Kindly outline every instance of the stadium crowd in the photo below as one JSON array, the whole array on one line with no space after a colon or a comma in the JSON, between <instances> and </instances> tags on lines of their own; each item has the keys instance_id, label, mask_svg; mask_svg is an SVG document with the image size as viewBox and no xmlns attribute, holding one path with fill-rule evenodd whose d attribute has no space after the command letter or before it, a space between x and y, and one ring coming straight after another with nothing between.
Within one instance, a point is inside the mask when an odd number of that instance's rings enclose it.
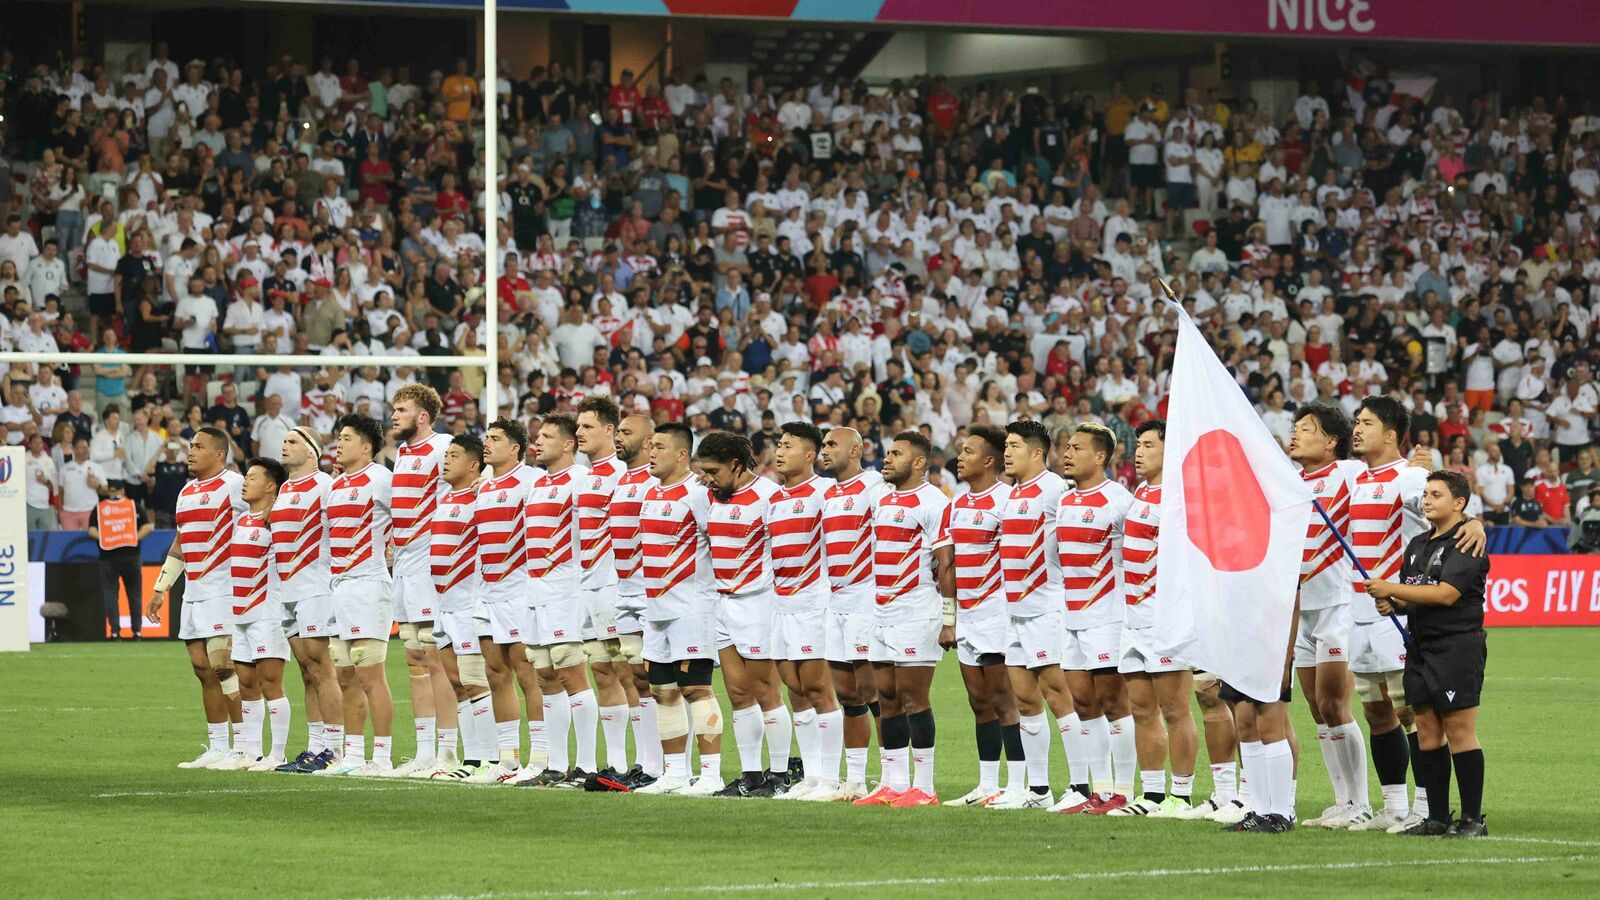
<instances>
[{"instance_id":1,"label":"stadium crowd","mask_svg":"<svg viewBox=\"0 0 1600 900\"><path fill-rule=\"evenodd\" d=\"M1279 440L1287 444L1296 407L1321 397L1353 413L1365 395L1390 393L1411 412L1410 440L1473 481L1476 507L1494 523L1573 526L1600 517L1600 479L1590 447L1597 408L1592 281L1600 277L1600 115L1559 98L1395 98L1315 85L1277 114L1208 91L1084 94L920 78L878 89L830 80L804 85L714 83L673 70L660 85L552 64L495 78L501 184L500 370L362 366L360 356L484 355L484 80L462 60L449 72L285 58L253 72L220 58L175 61L161 42L150 56L24 68L10 51L0 56L0 348L35 352L180 350L197 358L178 378L169 367L11 365L3 376L0 436L28 447L29 528L81 528L108 481L122 481L167 524L186 475L186 443L202 425L222 425L237 452L275 459L287 432L305 422L329 445L340 414L382 417L401 386L425 379L443 396L442 429L481 435L487 420L572 412L586 395L613 394L626 412L749 435L765 466L784 422L851 425L866 437L865 465L877 467L894 433L919 428L936 449L933 477L950 492L955 447L968 425L1035 417L1059 434L1086 420L1107 424L1119 439L1113 474L1131 488L1134 428L1163 411L1175 313L1151 292L1155 275L1173 285ZM206 367L202 357L216 352L323 354L326 368ZM499 410L481 409L485 377L498 378Z\"/></svg>"}]
</instances>

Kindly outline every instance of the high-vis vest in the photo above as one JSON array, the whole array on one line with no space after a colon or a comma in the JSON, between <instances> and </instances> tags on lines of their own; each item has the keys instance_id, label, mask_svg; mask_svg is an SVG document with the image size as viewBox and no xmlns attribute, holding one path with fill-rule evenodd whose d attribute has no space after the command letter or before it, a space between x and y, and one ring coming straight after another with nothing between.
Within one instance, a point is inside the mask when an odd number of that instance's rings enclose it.
<instances>
[{"instance_id":1,"label":"high-vis vest","mask_svg":"<svg viewBox=\"0 0 1600 900\"><path fill-rule=\"evenodd\" d=\"M136 505L134 501L126 498L119 500L103 500L98 503L97 516L100 549L106 551L137 546L139 541Z\"/></svg>"}]
</instances>

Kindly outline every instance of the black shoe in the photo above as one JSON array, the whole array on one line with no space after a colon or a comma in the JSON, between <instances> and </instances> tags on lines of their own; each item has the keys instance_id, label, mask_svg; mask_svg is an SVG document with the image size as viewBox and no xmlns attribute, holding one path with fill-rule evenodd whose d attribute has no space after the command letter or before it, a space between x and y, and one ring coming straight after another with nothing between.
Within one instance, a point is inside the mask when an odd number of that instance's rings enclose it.
<instances>
[{"instance_id":1,"label":"black shoe","mask_svg":"<svg viewBox=\"0 0 1600 900\"><path fill-rule=\"evenodd\" d=\"M138 633L133 633L132 640L136 642L142 642L142 635Z\"/></svg>"},{"instance_id":2,"label":"black shoe","mask_svg":"<svg viewBox=\"0 0 1600 900\"><path fill-rule=\"evenodd\" d=\"M712 795L716 797L744 799L775 796L765 773L748 773L729 783L723 788Z\"/></svg>"},{"instance_id":3,"label":"black shoe","mask_svg":"<svg viewBox=\"0 0 1600 900\"><path fill-rule=\"evenodd\" d=\"M791 757L789 760L788 769L783 775L785 782L785 789L795 786L804 780L804 772L803 759L800 757Z\"/></svg>"},{"instance_id":4,"label":"black shoe","mask_svg":"<svg viewBox=\"0 0 1600 900\"><path fill-rule=\"evenodd\" d=\"M1451 828L1450 823L1426 818L1405 829L1402 833L1409 836L1437 837L1449 835Z\"/></svg>"},{"instance_id":5,"label":"black shoe","mask_svg":"<svg viewBox=\"0 0 1600 900\"><path fill-rule=\"evenodd\" d=\"M546 769L532 779L518 783L518 787L544 788L557 786L566 779L566 774L552 769Z\"/></svg>"},{"instance_id":6,"label":"black shoe","mask_svg":"<svg viewBox=\"0 0 1600 900\"><path fill-rule=\"evenodd\" d=\"M610 767L606 767L587 777L582 784L583 790L587 792L602 792L611 790L601 779L606 779L614 783L618 777L614 769Z\"/></svg>"},{"instance_id":7,"label":"black shoe","mask_svg":"<svg viewBox=\"0 0 1600 900\"><path fill-rule=\"evenodd\" d=\"M1446 836L1454 838L1473 838L1484 837L1488 835L1484 817L1480 816L1476 818L1459 818Z\"/></svg>"},{"instance_id":8,"label":"black shoe","mask_svg":"<svg viewBox=\"0 0 1600 900\"><path fill-rule=\"evenodd\" d=\"M771 796L780 796L791 790L794 785L790 780L788 772L769 772L764 775L766 787L772 791Z\"/></svg>"},{"instance_id":9,"label":"black shoe","mask_svg":"<svg viewBox=\"0 0 1600 900\"><path fill-rule=\"evenodd\" d=\"M637 772L643 770L636 766L625 773L620 774L610 767L603 769L585 783L585 790L594 791L623 792L630 792L629 779Z\"/></svg>"},{"instance_id":10,"label":"black shoe","mask_svg":"<svg viewBox=\"0 0 1600 900\"><path fill-rule=\"evenodd\" d=\"M1289 832L1294 830L1295 825L1293 821L1287 817L1279 814L1269 814L1266 816L1267 824L1266 832L1276 834Z\"/></svg>"},{"instance_id":11,"label":"black shoe","mask_svg":"<svg viewBox=\"0 0 1600 900\"><path fill-rule=\"evenodd\" d=\"M641 770L635 775L625 776L624 783L629 792L635 792L654 783L659 779L656 776L650 775ZM640 768L636 766L635 769Z\"/></svg>"},{"instance_id":12,"label":"black shoe","mask_svg":"<svg viewBox=\"0 0 1600 900\"><path fill-rule=\"evenodd\" d=\"M1271 823L1267 816L1254 812L1252 812L1239 822L1224 826L1220 830L1226 832L1265 832L1270 831Z\"/></svg>"},{"instance_id":13,"label":"black shoe","mask_svg":"<svg viewBox=\"0 0 1600 900\"><path fill-rule=\"evenodd\" d=\"M567 773L563 779L552 786L559 789L570 790L582 789L587 781L592 777L592 773L575 767Z\"/></svg>"}]
</instances>

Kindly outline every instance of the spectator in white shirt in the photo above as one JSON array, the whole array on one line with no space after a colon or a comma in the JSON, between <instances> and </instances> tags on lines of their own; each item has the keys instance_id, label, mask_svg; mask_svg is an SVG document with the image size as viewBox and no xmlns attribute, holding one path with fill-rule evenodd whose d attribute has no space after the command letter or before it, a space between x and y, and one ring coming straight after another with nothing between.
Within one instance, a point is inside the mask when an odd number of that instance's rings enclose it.
<instances>
[{"instance_id":1,"label":"spectator in white shirt","mask_svg":"<svg viewBox=\"0 0 1600 900\"><path fill-rule=\"evenodd\" d=\"M65 264L59 255L57 241L53 238L46 241L42 253L34 258L28 265L22 276L33 302L42 305L46 297L53 295L60 297L67 283L67 272Z\"/></svg>"},{"instance_id":2,"label":"spectator in white shirt","mask_svg":"<svg viewBox=\"0 0 1600 900\"><path fill-rule=\"evenodd\" d=\"M122 420L120 408L114 404L107 407L102 417L102 424L95 429L89 445L91 461L100 468L106 479L121 480L125 479L124 470L126 427Z\"/></svg>"},{"instance_id":3,"label":"spectator in white shirt","mask_svg":"<svg viewBox=\"0 0 1600 900\"><path fill-rule=\"evenodd\" d=\"M1475 477L1485 509L1485 517L1497 524L1505 524L1509 519L1509 507L1516 481L1516 475L1504 461L1498 442L1493 440L1487 444L1488 460L1475 471Z\"/></svg>"},{"instance_id":4,"label":"spectator in white shirt","mask_svg":"<svg viewBox=\"0 0 1600 900\"><path fill-rule=\"evenodd\" d=\"M251 438L257 456L267 459L279 459L285 437L297 425L296 421L283 413L283 402L280 396L275 394L267 394L263 401L263 412L253 423Z\"/></svg>"},{"instance_id":5,"label":"spectator in white shirt","mask_svg":"<svg viewBox=\"0 0 1600 900\"><path fill-rule=\"evenodd\" d=\"M1552 437L1557 446L1560 462L1566 464L1576 459L1578 453L1591 444L1591 425L1595 418L1597 410L1594 386L1570 374L1561 390L1545 412L1552 429Z\"/></svg>"},{"instance_id":6,"label":"spectator in white shirt","mask_svg":"<svg viewBox=\"0 0 1600 900\"><path fill-rule=\"evenodd\" d=\"M209 296L202 293L203 283L198 277L189 279L188 295L178 301L174 314L173 325L181 331L180 345L185 353L213 353L211 341L216 332L218 313L215 301Z\"/></svg>"},{"instance_id":7,"label":"spectator in white shirt","mask_svg":"<svg viewBox=\"0 0 1600 900\"><path fill-rule=\"evenodd\" d=\"M251 354L258 352L265 327L265 313L259 298L260 286L255 277L247 275L237 282L238 297L229 306L223 325L223 333L231 342L234 353ZM252 367L239 367L236 374L242 381L252 371Z\"/></svg>"},{"instance_id":8,"label":"spectator in white shirt","mask_svg":"<svg viewBox=\"0 0 1600 900\"><path fill-rule=\"evenodd\" d=\"M22 228L22 218L18 215L11 215L7 220L4 234L0 234L0 262L11 261L19 274L26 271L30 262L41 253L32 234Z\"/></svg>"},{"instance_id":9,"label":"spectator in white shirt","mask_svg":"<svg viewBox=\"0 0 1600 900\"><path fill-rule=\"evenodd\" d=\"M27 531L53 531L56 526L56 517L51 498L59 489L59 479L55 462L45 450L45 441L43 435L35 434L28 439L28 453L25 459L27 521L26 525Z\"/></svg>"},{"instance_id":10,"label":"spectator in white shirt","mask_svg":"<svg viewBox=\"0 0 1600 900\"><path fill-rule=\"evenodd\" d=\"M28 394L31 407L40 417L40 428L43 433L48 434L52 433L57 417L68 410L68 395L62 385L56 380L55 371L49 366L41 366L39 370L38 381L28 388Z\"/></svg>"},{"instance_id":11,"label":"spectator in white shirt","mask_svg":"<svg viewBox=\"0 0 1600 900\"><path fill-rule=\"evenodd\" d=\"M79 437L72 444L72 457L61 464L58 477L62 493L62 504L60 522L62 530L73 531L87 530L90 516L99 500L99 493L104 487L107 479L104 471L90 459L89 440Z\"/></svg>"}]
</instances>

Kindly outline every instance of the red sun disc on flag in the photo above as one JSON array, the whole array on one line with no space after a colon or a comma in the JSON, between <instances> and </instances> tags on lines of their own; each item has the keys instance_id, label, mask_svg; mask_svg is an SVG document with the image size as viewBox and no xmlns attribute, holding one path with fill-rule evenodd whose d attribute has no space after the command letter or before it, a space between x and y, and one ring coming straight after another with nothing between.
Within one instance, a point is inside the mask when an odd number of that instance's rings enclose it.
<instances>
[{"instance_id":1,"label":"red sun disc on flag","mask_svg":"<svg viewBox=\"0 0 1600 900\"><path fill-rule=\"evenodd\" d=\"M1254 569L1265 559L1270 539L1271 509L1244 449L1236 437L1224 430L1212 430L1199 438L1185 457L1182 465L1186 522L1189 539L1218 571L1236 572Z\"/></svg>"}]
</instances>

